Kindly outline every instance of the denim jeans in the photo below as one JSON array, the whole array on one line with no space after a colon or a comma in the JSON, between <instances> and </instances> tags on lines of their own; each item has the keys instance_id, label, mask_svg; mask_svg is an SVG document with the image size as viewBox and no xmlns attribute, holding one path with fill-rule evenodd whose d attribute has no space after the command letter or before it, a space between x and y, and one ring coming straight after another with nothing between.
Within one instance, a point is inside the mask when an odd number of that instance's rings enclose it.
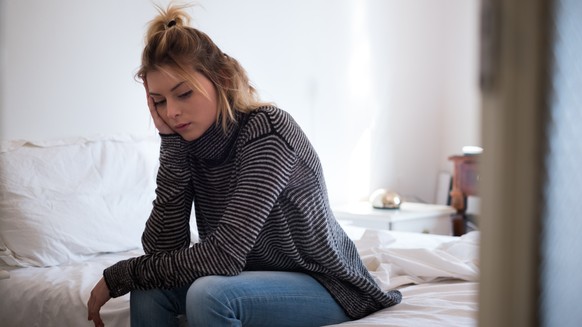
<instances>
[{"instance_id":1,"label":"denim jeans","mask_svg":"<svg viewBox=\"0 0 582 327\"><path fill-rule=\"evenodd\" d=\"M322 285L307 274L292 272L254 271L246 271L236 276L208 276L197 279L192 285L171 290L160 290L132 291L130 305L132 327L155 326L180 326L180 316L186 316L188 326L220 327L225 326L319 326L344 322L350 320L342 308Z\"/></svg>"}]
</instances>

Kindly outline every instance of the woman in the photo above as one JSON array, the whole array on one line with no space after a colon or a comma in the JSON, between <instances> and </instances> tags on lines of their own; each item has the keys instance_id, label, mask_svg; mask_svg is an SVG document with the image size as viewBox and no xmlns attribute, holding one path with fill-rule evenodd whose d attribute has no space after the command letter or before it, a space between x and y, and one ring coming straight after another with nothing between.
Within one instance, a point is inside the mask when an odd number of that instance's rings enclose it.
<instances>
[{"instance_id":1,"label":"woman","mask_svg":"<svg viewBox=\"0 0 582 327\"><path fill-rule=\"evenodd\" d=\"M305 135L289 114L275 107L260 102L244 71L237 61L223 53L205 34L186 25L189 19L181 7L171 6L150 23L138 77L144 81L150 113L161 136L160 165L157 180L156 198L142 238L145 255L120 262L106 269L88 301L89 318L97 326L103 326L98 310L111 298L131 292L131 326L170 326L178 324L177 316L185 315L189 326L322 326L360 318L378 310L399 303L402 295L397 291L382 292L363 265L354 245L336 221L330 209L319 159ZM200 241L191 246L189 222L193 202Z\"/></svg>"}]
</instances>

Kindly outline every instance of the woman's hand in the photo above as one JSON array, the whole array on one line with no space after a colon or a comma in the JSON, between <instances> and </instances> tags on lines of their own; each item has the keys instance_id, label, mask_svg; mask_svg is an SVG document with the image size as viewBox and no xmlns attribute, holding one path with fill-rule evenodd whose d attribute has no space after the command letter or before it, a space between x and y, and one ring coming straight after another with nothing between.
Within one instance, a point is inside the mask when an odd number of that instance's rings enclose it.
<instances>
[{"instance_id":1,"label":"woman's hand","mask_svg":"<svg viewBox=\"0 0 582 327\"><path fill-rule=\"evenodd\" d=\"M88 310L88 320L93 321L96 327L104 327L104 324L101 318L99 313L100 309L110 298L110 291L103 277L102 277L98 283L95 286L91 292L91 294L87 304Z\"/></svg>"},{"instance_id":2,"label":"woman's hand","mask_svg":"<svg viewBox=\"0 0 582 327\"><path fill-rule=\"evenodd\" d=\"M155 125L160 134L176 134L162 118L158 113L153 98L149 94L149 89L147 83L147 81L144 77L144 85L146 93L148 107L151 115L153 119Z\"/></svg>"}]
</instances>

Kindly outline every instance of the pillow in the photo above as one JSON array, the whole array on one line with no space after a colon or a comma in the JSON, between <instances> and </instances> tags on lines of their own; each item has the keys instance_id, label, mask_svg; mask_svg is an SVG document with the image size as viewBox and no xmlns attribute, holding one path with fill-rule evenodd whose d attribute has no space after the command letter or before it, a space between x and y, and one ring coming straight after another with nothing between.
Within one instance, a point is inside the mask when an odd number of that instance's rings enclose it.
<instances>
[{"instance_id":1,"label":"pillow","mask_svg":"<svg viewBox=\"0 0 582 327\"><path fill-rule=\"evenodd\" d=\"M80 261L100 253L124 251L141 247L141 235L152 207L158 163L159 138L141 138L128 136L67 139L45 142L3 141L0 145L0 257L7 265L22 266L49 266Z\"/></svg>"}]
</instances>

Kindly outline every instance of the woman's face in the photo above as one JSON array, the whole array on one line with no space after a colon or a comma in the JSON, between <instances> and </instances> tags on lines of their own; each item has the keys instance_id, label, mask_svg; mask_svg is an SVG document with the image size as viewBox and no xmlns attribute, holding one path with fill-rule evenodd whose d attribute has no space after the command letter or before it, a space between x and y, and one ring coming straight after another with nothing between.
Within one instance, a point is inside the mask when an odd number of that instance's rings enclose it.
<instances>
[{"instance_id":1,"label":"woman's face","mask_svg":"<svg viewBox=\"0 0 582 327\"><path fill-rule=\"evenodd\" d=\"M211 125L215 123L217 114L217 93L214 84L202 74L192 69L191 74L197 81L204 92L200 92L196 88L192 88L185 80L181 80L178 74L173 70L165 66L163 70L157 70L149 72L146 77L149 94L153 99L158 114L172 130L179 134L186 140L190 141L198 139Z\"/></svg>"}]
</instances>

